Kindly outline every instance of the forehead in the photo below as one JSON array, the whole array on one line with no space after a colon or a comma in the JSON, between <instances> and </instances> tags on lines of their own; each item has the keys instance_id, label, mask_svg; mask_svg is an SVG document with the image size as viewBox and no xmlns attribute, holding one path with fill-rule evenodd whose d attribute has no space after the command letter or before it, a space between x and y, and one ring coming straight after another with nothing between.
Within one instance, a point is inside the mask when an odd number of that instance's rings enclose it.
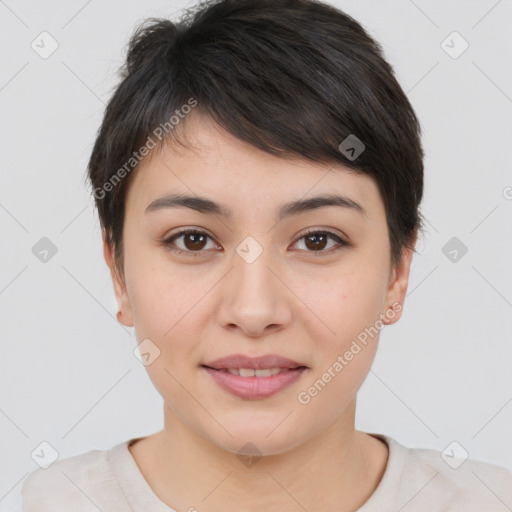
<instances>
[{"instance_id":1,"label":"forehead","mask_svg":"<svg viewBox=\"0 0 512 512\"><path fill-rule=\"evenodd\" d=\"M129 188L126 201L130 208L143 211L154 200L166 194L175 192L210 198L231 206L234 211L239 207L256 209L271 208L289 201L327 194L341 194L362 205L370 217L382 215L384 211L378 187L370 176L362 174L340 164L328 164L313 162L301 157L285 158L272 155L238 139L223 129L208 117L190 113L186 120L186 142L191 146L184 147L174 144L166 144L140 163Z\"/></svg>"}]
</instances>

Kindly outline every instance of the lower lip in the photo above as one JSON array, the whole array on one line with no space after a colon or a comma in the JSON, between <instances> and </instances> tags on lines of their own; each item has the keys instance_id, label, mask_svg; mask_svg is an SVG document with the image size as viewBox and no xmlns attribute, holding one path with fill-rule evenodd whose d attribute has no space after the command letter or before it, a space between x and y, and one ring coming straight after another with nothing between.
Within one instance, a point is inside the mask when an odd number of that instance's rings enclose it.
<instances>
[{"instance_id":1,"label":"lower lip","mask_svg":"<svg viewBox=\"0 0 512 512\"><path fill-rule=\"evenodd\" d=\"M307 368L303 367L295 369L291 369L272 376L264 377L243 377L232 374L226 371L216 370L208 367L202 366L213 378L219 386L236 396L245 399L260 399L269 397L281 391L299 379Z\"/></svg>"}]
</instances>

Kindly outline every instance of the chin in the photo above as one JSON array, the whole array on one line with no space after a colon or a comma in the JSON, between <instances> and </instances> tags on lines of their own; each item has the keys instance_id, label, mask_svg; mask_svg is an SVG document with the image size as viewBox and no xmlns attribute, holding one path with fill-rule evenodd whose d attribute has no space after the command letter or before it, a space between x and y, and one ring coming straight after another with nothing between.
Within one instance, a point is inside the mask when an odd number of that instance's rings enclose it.
<instances>
[{"instance_id":1,"label":"chin","mask_svg":"<svg viewBox=\"0 0 512 512\"><path fill-rule=\"evenodd\" d=\"M260 456L279 455L287 452L306 441L305 437L301 437L295 425L290 422L287 426L279 425L279 421L272 421L272 427L269 427L269 421L254 421L249 424L246 420L236 423L236 421L228 422L231 436L222 429L220 433L216 428L215 434L208 436L212 442L220 448L242 457L243 456Z\"/></svg>"}]
</instances>

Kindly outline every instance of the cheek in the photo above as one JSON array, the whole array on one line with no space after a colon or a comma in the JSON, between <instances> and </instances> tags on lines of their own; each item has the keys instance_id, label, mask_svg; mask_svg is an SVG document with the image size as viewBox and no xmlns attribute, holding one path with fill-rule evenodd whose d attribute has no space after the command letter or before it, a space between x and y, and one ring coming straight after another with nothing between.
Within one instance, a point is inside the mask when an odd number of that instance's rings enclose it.
<instances>
[{"instance_id":1,"label":"cheek","mask_svg":"<svg viewBox=\"0 0 512 512\"><path fill-rule=\"evenodd\" d=\"M308 316L310 328L316 333L315 339L323 340L330 347L341 348L362 330L374 324L379 317L381 309L384 290L383 286L385 269L380 267L376 264L371 265L360 258L357 266L335 269L326 276L325 272L314 275L308 274L303 276L297 286L300 291L297 295L304 298L304 303L311 311Z\"/></svg>"},{"instance_id":2,"label":"cheek","mask_svg":"<svg viewBox=\"0 0 512 512\"><path fill-rule=\"evenodd\" d=\"M132 262L130 281L131 285L130 296L133 317L138 344L148 339L158 348L152 348L159 355L145 368L155 388L170 407L174 409L176 414L183 408L190 407L189 398L179 383L185 383L190 377L189 373L194 364L199 361L197 353L200 338L197 325L197 316L201 311L201 295L204 295L204 288L184 273L170 272L170 265L159 266L153 259L152 265L138 265L136 261Z\"/></svg>"},{"instance_id":3,"label":"cheek","mask_svg":"<svg viewBox=\"0 0 512 512\"><path fill-rule=\"evenodd\" d=\"M360 257L357 265L330 273L329 279L317 280L308 275L304 280L304 290L308 290L308 304L317 316L308 313L308 328L315 347L315 367L305 389L305 400L311 400L315 408L331 408L332 420L353 399L368 374L376 354L381 325L378 321L382 305L384 268L381 262L374 262L372 266L367 259Z\"/></svg>"},{"instance_id":4,"label":"cheek","mask_svg":"<svg viewBox=\"0 0 512 512\"><path fill-rule=\"evenodd\" d=\"M381 299L380 290L376 289L375 282L367 275L362 278L353 275L340 278L335 285L331 284L328 290L318 295L315 307L322 322L314 318L310 324L310 336L314 343L316 355L314 370L302 391L302 397L297 397L300 404L312 404L311 410L325 411L324 421L328 423L334 420L354 398L368 374L376 354L380 332L379 318Z\"/></svg>"},{"instance_id":5,"label":"cheek","mask_svg":"<svg viewBox=\"0 0 512 512\"><path fill-rule=\"evenodd\" d=\"M126 268L127 278L130 284L129 292L134 324L137 332L137 338L139 342L146 338L150 338L158 346L161 351L177 353L194 348L190 346L189 341L194 328L193 320L201 309L201 299L205 292L205 287L202 280L193 276L189 270L176 270L161 256L153 254L136 254L126 262Z\"/></svg>"}]
</instances>

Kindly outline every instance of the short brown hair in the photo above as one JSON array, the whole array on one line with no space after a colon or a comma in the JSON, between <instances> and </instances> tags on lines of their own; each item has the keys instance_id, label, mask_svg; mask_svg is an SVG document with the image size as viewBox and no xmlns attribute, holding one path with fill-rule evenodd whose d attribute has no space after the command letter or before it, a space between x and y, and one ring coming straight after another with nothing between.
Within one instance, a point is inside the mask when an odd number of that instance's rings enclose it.
<instances>
[{"instance_id":1,"label":"short brown hair","mask_svg":"<svg viewBox=\"0 0 512 512\"><path fill-rule=\"evenodd\" d=\"M116 265L122 272L124 205L127 190L138 164L133 155L146 143L158 127L167 124L173 115L193 98L196 110L207 115L237 138L274 155L300 157L316 162L340 163L356 172L369 175L376 181L385 205L393 266L401 262L402 249L411 245L423 224L419 207L423 192L423 157L419 122L389 63L384 59L381 47L352 17L325 3L315 0L216 0L199 3L177 22L158 18L148 18L136 28L129 43L126 61L121 69L121 81L109 102L88 165L88 173L105 238L114 249ZM364 145L364 151L354 160L340 149L340 144L354 134ZM184 145L176 129L168 129L156 142L159 146L172 140ZM183 132L187 116L181 116L179 126Z\"/></svg>"}]
</instances>

